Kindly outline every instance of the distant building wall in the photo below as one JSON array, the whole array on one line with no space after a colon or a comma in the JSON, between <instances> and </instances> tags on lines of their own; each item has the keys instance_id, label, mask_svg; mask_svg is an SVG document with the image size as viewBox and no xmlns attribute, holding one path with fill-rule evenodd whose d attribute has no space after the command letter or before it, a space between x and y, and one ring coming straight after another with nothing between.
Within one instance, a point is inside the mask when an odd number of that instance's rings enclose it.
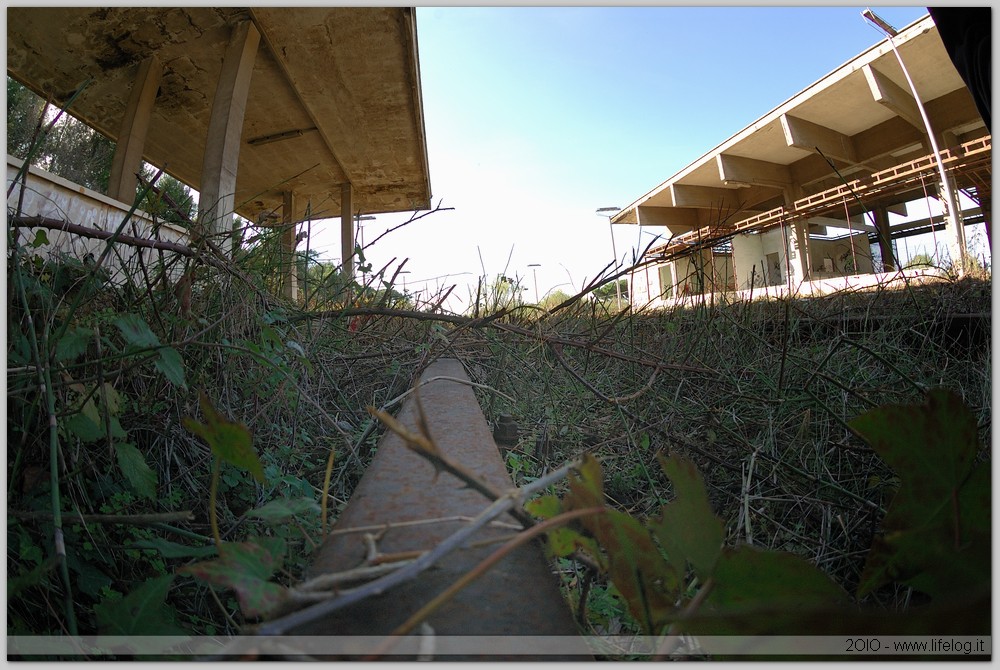
<instances>
[{"instance_id":1,"label":"distant building wall","mask_svg":"<svg viewBox=\"0 0 1000 670\"><path fill-rule=\"evenodd\" d=\"M128 214L130 206L33 166L29 171L20 216L38 216L111 232L115 231ZM140 252L148 268L155 268L161 261L170 266L168 277L177 278L181 273L178 254L150 249L141 250L120 244L117 254L109 255L104 266L111 274L111 281L120 282L126 279L125 273L136 271ZM25 251L47 258L62 254L81 260L89 254L99 258L107 243L103 240L83 237L63 231L48 229L44 231L49 242L38 247L24 246ZM187 245L189 238L185 229L166 223L153 221L151 217L141 210L136 210L122 233L137 237ZM7 154L7 173L6 184L9 189L24 162ZM41 228L20 228L19 232L22 245L33 242ZM21 194L20 183L7 198L8 212L17 209Z\"/></svg>"},{"instance_id":2,"label":"distant building wall","mask_svg":"<svg viewBox=\"0 0 1000 670\"><path fill-rule=\"evenodd\" d=\"M735 280L737 288L744 289L751 287L751 277L754 286L776 286L786 283L787 273L786 246L784 232L781 228L774 228L758 234L737 235L732 239L733 254L737 275Z\"/></svg>"},{"instance_id":3,"label":"distant building wall","mask_svg":"<svg viewBox=\"0 0 1000 670\"><path fill-rule=\"evenodd\" d=\"M874 273L870 242L865 233L857 233L852 236L836 239L825 239L811 238L809 242L814 279L822 279L841 276Z\"/></svg>"}]
</instances>

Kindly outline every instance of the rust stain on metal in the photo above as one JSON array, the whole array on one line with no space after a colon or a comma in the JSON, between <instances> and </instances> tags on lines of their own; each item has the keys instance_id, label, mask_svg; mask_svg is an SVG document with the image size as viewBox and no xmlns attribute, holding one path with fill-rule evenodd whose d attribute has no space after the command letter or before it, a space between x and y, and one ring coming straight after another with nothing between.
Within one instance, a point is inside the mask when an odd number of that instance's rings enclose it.
<instances>
[{"instance_id":1,"label":"rust stain on metal","mask_svg":"<svg viewBox=\"0 0 1000 670\"><path fill-rule=\"evenodd\" d=\"M437 636L572 636L579 633L539 546L528 544L517 549L427 619ZM431 464L409 450L399 436L387 431L372 462L334 528L339 530L399 522L477 516L490 502L448 473L437 474ZM421 386L418 391L432 437L441 451L481 477L500 491L513 486L471 387L449 380L436 380ZM385 635L495 550L499 543L465 548L452 553L416 579L293 631L299 635ZM384 554L430 549L460 528L463 522L457 520L390 528L378 539L378 550ZM367 550L361 532L328 535L312 567L312 576L341 571L363 564ZM440 376L468 380L460 361L444 358L430 365L420 381ZM414 396L409 397L397 418L408 428L415 431L417 411ZM511 535L512 530L488 526L473 536L471 543ZM581 637L581 655L589 653ZM530 656L511 656L518 660L529 660ZM505 516L499 519L515 523L512 517Z\"/></svg>"}]
</instances>

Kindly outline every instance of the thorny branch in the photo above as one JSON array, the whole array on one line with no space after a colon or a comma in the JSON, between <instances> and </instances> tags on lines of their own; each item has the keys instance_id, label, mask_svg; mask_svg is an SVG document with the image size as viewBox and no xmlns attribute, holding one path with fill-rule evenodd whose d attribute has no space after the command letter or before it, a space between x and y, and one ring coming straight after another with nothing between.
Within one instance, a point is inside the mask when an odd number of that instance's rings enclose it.
<instances>
[{"instance_id":1,"label":"thorny branch","mask_svg":"<svg viewBox=\"0 0 1000 670\"><path fill-rule=\"evenodd\" d=\"M578 381L599 398L607 403L617 405L621 411L633 421L642 424L642 419L623 407L614 399L603 393L576 371L565 359L561 353L561 347L550 344L550 349L559 363ZM685 444L686 447L713 461L722 467L739 473L739 468L703 450L692 444ZM673 438L657 426L649 426L649 428L659 433L669 441Z\"/></svg>"}]
</instances>

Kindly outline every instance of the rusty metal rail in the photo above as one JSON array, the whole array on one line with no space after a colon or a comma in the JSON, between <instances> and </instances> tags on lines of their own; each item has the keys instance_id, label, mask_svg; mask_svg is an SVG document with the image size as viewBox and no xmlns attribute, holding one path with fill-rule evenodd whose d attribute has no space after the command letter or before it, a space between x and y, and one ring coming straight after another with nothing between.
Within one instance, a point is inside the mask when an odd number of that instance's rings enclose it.
<instances>
[{"instance_id":1,"label":"rusty metal rail","mask_svg":"<svg viewBox=\"0 0 1000 670\"><path fill-rule=\"evenodd\" d=\"M397 434L388 431L380 442L373 460L314 562L311 576L340 572L365 563L372 541L365 542L364 533L351 530L368 528L377 537L376 546L381 555L430 550L486 508L490 502L448 473L436 474L431 464L411 451ZM522 545L430 616L427 621L436 636L577 636L575 623L538 545ZM432 438L442 452L503 492L513 486L485 419L460 362L453 359L441 359L429 366L418 383L418 392ZM511 535L512 529L493 525L478 530L463 549L450 553L415 579L290 631L291 636L384 636L497 549L498 543L482 543ZM410 395L396 419L415 432L417 416L415 395ZM501 660L505 657L488 652L448 656L446 660ZM581 636L579 653L567 657L579 658L590 652ZM511 659L528 660L532 655L516 654ZM513 518L505 515L499 519L513 525ZM386 529L380 535L372 527ZM557 660L551 656L536 656L548 660Z\"/></svg>"}]
</instances>

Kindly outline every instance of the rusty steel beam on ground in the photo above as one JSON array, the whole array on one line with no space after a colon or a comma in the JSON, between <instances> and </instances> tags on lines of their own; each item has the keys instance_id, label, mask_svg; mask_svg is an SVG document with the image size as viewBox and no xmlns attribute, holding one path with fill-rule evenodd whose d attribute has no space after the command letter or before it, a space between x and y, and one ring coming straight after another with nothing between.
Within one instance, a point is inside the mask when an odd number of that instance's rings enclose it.
<instances>
[{"instance_id":1,"label":"rusty steel beam on ground","mask_svg":"<svg viewBox=\"0 0 1000 670\"><path fill-rule=\"evenodd\" d=\"M491 502L448 473L437 474L429 462L412 452L398 435L387 430L372 461L313 564L310 577L347 570L365 563L367 548L362 533L343 532L348 529L456 517L475 517ZM436 636L576 636L578 630L539 545L529 544L519 547L426 619ZM502 492L513 486L477 400L460 361L443 358L429 366L421 378L417 391L432 437L440 451ZM500 542L456 550L413 580L289 632L294 635L376 636L389 634L406 619L496 550ZM385 554L431 549L466 523L461 520L391 527L377 540L378 552ZM416 433L417 409L415 393L408 398L396 419ZM514 529L487 525L473 536L470 543L509 536ZM505 660L487 653L480 656L446 656L436 660ZM591 653L581 636L579 655L566 658L581 658ZM530 660L531 655L514 655L506 660ZM504 515L499 520L516 524L512 516ZM534 660L555 660L559 658L538 655Z\"/></svg>"}]
</instances>

